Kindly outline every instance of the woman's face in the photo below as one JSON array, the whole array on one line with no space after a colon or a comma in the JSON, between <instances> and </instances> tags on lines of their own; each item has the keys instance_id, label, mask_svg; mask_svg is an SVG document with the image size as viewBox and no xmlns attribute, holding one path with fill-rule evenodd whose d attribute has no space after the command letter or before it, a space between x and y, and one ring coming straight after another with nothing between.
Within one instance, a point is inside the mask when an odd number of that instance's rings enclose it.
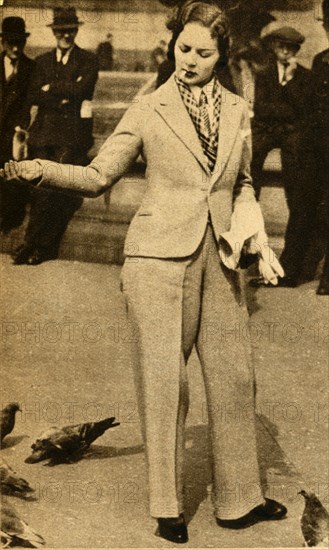
<instances>
[{"instance_id":1,"label":"woman's face","mask_svg":"<svg viewBox=\"0 0 329 550\"><path fill-rule=\"evenodd\" d=\"M197 22L186 23L184 28L178 37L175 46L175 57L176 67L175 72L177 77L188 85L195 85L202 86L211 80L214 68L220 57L217 45L217 40L211 37L210 30Z\"/></svg>"}]
</instances>

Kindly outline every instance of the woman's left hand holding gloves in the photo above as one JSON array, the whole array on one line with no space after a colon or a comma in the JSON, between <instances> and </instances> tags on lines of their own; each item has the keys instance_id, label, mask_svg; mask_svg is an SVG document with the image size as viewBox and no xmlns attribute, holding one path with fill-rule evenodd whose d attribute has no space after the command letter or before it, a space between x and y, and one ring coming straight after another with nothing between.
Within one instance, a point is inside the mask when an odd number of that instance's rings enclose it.
<instances>
[{"instance_id":1,"label":"woman's left hand holding gloves","mask_svg":"<svg viewBox=\"0 0 329 550\"><path fill-rule=\"evenodd\" d=\"M0 170L0 177L8 181L12 180L19 181L24 181L28 182L32 184L37 184L41 180L43 173L43 167L41 163L36 160L26 160L19 162L11 160L5 163L4 168Z\"/></svg>"}]
</instances>

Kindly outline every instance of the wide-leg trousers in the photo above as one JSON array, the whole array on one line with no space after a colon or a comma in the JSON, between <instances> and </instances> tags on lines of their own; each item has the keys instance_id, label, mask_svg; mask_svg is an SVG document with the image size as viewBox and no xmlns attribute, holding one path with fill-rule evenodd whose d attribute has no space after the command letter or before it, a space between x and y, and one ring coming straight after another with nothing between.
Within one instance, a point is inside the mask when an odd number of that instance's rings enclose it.
<instances>
[{"instance_id":1,"label":"wide-leg trousers","mask_svg":"<svg viewBox=\"0 0 329 550\"><path fill-rule=\"evenodd\" d=\"M129 321L132 325L133 341L134 373L143 435L145 444L149 484L150 510L152 517L177 517L184 509L183 495L184 489L183 467L184 463L184 426L189 402L186 364L194 343L200 360L204 381L209 421L213 472L213 499L216 517L223 519L236 519L264 501L260 485L255 432L254 393L254 378L247 338L236 336L244 332L247 316L239 281L239 274L228 269L221 263L212 227L208 224L202 243L191 257L180 259L167 259L127 257L122 271L121 282L126 301Z\"/></svg>"}]
</instances>

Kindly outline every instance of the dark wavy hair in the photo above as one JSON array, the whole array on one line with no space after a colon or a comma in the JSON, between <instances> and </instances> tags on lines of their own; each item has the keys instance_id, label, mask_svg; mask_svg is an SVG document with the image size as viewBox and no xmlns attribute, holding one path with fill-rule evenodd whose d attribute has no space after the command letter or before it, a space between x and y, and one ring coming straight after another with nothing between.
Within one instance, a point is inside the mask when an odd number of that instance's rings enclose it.
<instances>
[{"instance_id":1,"label":"dark wavy hair","mask_svg":"<svg viewBox=\"0 0 329 550\"><path fill-rule=\"evenodd\" d=\"M197 22L209 29L212 37L217 40L217 46L220 54L220 58L216 65L215 69L227 65L229 57L229 27L227 19L223 11L216 2L211 0L207 1L192 0L188 0L176 9L173 17L167 22L167 28L172 31L172 37L168 46L168 59L174 62L174 50L177 39L187 23Z\"/></svg>"}]
</instances>

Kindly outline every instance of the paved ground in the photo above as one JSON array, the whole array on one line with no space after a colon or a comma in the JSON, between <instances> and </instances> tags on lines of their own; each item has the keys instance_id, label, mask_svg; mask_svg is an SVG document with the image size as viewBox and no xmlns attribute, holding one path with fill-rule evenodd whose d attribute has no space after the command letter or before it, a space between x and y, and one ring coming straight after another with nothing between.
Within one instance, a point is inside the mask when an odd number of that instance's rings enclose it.
<instances>
[{"instance_id":1,"label":"paved ground","mask_svg":"<svg viewBox=\"0 0 329 550\"><path fill-rule=\"evenodd\" d=\"M148 516L145 465L130 364L129 340L122 297L119 288L119 267L59 260L36 266L12 266L9 257L2 253L0 267L2 290L0 296L1 317L2 403L17 400L22 404L23 414L18 414L15 431L4 443L1 455L37 489L37 500L28 502L12 498L18 511L45 539L49 548L136 547L164 548L172 545L154 536L155 521ZM328 505L328 407L326 399L328 387L328 329L329 319L328 298L315 296L316 281L294 289L263 289L248 293L251 322L249 336L226 326L227 338L252 338L258 386L258 442L263 483L268 495L286 503L289 509L289 518L279 523L258 525L245 531L233 532L220 529L214 522L209 492L210 473L207 455L207 429L204 411L204 393L198 360L193 356L189 370L191 394L186 457L187 510L190 540L186 547L204 548L281 547L288 548L301 546L303 541L299 525L303 502L297 492L301 487L312 488L318 493L324 504ZM122 422L120 427L106 433L93 445L89 455L78 463L50 468L41 464L30 465L24 463L31 444L43 429L53 424L60 425L99 419L113 414ZM230 421L239 421L240 411L226 408L223 412Z\"/></svg>"}]
</instances>

